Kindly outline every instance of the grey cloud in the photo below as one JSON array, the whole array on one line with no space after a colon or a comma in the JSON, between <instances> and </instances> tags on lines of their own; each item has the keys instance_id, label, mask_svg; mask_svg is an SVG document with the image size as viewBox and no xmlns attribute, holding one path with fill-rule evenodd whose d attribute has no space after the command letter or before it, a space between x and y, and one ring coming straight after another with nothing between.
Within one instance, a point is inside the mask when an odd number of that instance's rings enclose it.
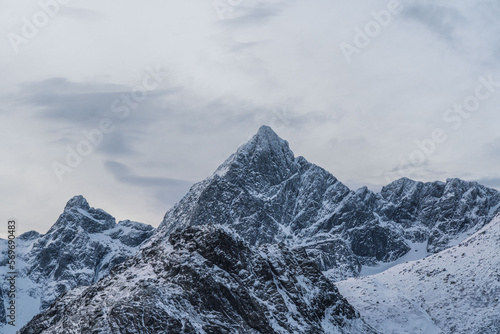
<instances>
[{"instance_id":1,"label":"grey cloud","mask_svg":"<svg viewBox=\"0 0 500 334\"><path fill-rule=\"evenodd\" d=\"M324 112L314 111L304 112L294 107L296 100L284 101L283 104L276 106L261 106L248 101L229 96L222 97L208 101L201 101L195 96L188 94L182 103L169 107L173 110L175 122L182 120L176 128L186 133L200 133L216 131L226 131L242 127L247 128L252 127L256 129L263 124L268 124L276 130L287 129L300 130L310 126L332 122L337 122L344 116L338 112Z\"/></svg>"},{"instance_id":2,"label":"grey cloud","mask_svg":"<svg viewBox=\"0 0 500 334\"><path fill-rule=\"evenodd\" d=\"M111 173L116 180L122 183L143 188L148 189L154 193L154 197L161 203L167 205L174 205L189 189L193 183L189 181L162 177L153 177L134 174L130 168L126 164L115 161L106 161L105 166L106 170Z\"/></svg>"},{"instance_id":3,"label":"grey cloud","mask_svg":"<svg viewBox=\"0 0 500 334\"><path fill-rule=\"evenodd\" d=\"M171 107L174 111L173 122L179 122L176 128L185 133L196 133L201 134L207 131L217 131L225 129L229 129L233 126L249 125L255 123L256 115L266 113L266 109L252 104L252 103L229 97L219 98L204 102L199 100L196 96L189 95L188 102L183 101Z\"/></svg>"},{"instance_id":4,"label":"grey cloud","mask_svg":"<svg viewBox=\"0 0 500 334\"><path fill-rule=\"evenodd\" d=\"M160 122L171 130L163 136L172 143L190 133L202 136L209 136L222 131L227 132L230 137L250 127L258 128L261 124L268 123L274 120L278 123L285 122L290 126L300 126L301 122L306 121L308 117L297 117L287 120L270 108L259 106L232 96L225 96L213 99L207 99L189 90L177 86L165 87L150 93L146 99L138 104L137 109L131 109L127 119L120 119L119 114L111 112L112 102L124 95L130 94L132 87L109 84L81 82L72 82L64 78L52 78L47 80L22 84L16 101L27 113L47 122L46 131L51 133L52 139L51 144L56 144L61 146L74 145L85 138L83 131L90 131L97 128L104 117L111 119L115 128L111 133L105 134L101 144L96 148L96 152L105 155L104 159L114 158L118 156L139 157L152 156L151 150L147 148L140 151L135 150L136 143L151 141L151 129L158 134L156 126ZM169 150L180 150L169 146Z\"/></svg>"},{"instance_id":5,"label":"grey cloud","mask_svg":"<svg viewBox=\"0 0 500 334\"><path fill-rule=\"evenodd\" d=\"M384 185L375 184L367 182L364 180L359 180L353 179L355 180L339 180L343 183L349 187L350 189L355 191L363 187L367 187L370 190L376 193L380 192L382 188Z\"/></svg>"},{"instance_id":6,"label":"grey cloud","mask_svg":"<svg viewBox=\"0 0 500 334\"><path fill-rule=\"evenodd\" d=\"M228 49L232 51L233 52L250 52L251 50L252 49L261 45L262 45L262 42L259 42L255 41L253 42L232 42Z\"/></svg>"},{"instance_id":7,"label":"grey cloud","mask_svg":"<svg viewBox=\"0 0 500 334\"><path fill-rule=\"evenodd\" d=\"M96 83L76 82L72 82L63 77L53 77L43 80L24 83L20 85L20 94L25 95L41 93L64 93L86 93L98 91L110 92L115 91L125 90L127 86L107 83Z\"/></svg>"},{"instance_id":8,"label":"grey cloud","mask_svg":"<svg viewBox=\"0 0 500 334\"><path fill-rule=\"evenodd\" d=\"M137 152L131 147L130 138L129 138L121 132L117 131L110 134L107 134L103 140L102 144L99 146L98 150L103 153L111 156L124 155L132 155Z\"/></svg>"},{"instance_id":9,"label":"grey cloud","mask_svg":"<svg viewBox=\"0 0 500 334\"><path fill-rule=\"evenodd\" d=\"M482 149L484 158L489 158L496 157L500 156L500 137L497 137L492 140L484 144Z\"/></svg>"},{"instance_id":10,"label":"grey cloud","mask_svg":"<svg viewBox=\"0 0 500 334\"><path fill-rule=\"evenodd\" d=\"M338 122L342 119L342 115L335 112L325 113L327 112L312 111L300 114L296 111L286 106L285 107L273 111L271 118L270 125L277 128L287 128L297 130L302 130L310 126L314 126L318 124L322 124Z\"/></svg>"},{"instance_id":11,"label":"grey cloud","mask_svg":"<svg viewBox=\"0 0 500 334\"><path fill-rule=\"evenodd\" d=\"M90 21L95 21L100 20L105 18L105 15L101 12L93 10L81 8L64 6L61 10L61 15L63 15L73 19L83 20Z\"/></svg>"},{"instance_id":12,"label":"grey cloud","mask_svg":"<svg viewBox=\"0 0 500 334\"><path fill-rule=\"evenodd\" d=\"M70 144L85 139L83 131L91 131L98 128L102 118L109 118L116 129L110 133L105 134L103 141L97 148L99 152L110 155L134 154L133 142L148 134L143 130L155 122L158 117L171 115L171 110L165 107L162 101L164 97L183 91L178 87L173 87L148 93L147 99L137 104L136 108L129 108L129 113L127 117L122 119L123 112L112 112L112 104L123 96L128 96L132 90L132 87L98 83L81 83L71 82L64 78L53 78L42 81L28 83L21 85L17 104L26 106L26 112L49 123L50 133L60 136L52 142Z\"/></svg>"},{"instance_id":13,"label":"grey cloud","mask_svg":"<svg viewBox=\"0 0 500 334\"><path fill-rule=\"evenodd\" d=\"M457 51L459 55L467 57L471 62L491 68L492 66L497 67L497 60L500 53L500 29L497 23L500 12L500 4L496 1L485 1L477 2L455 1L449 5L443 5L437 4L427 1L413 1L407 5L402 15L409 19L419 22L431 32L437 36L449 46Z\"/></svg>"},{"instance_id":14,"label":"grey cloud","mask_svg":"<svg viewBox=\"0 0 500 334\"><path fill-rule=\"evenodd\" d=\"M280 14L290 3L284 1L273 4L259 1L259 2L248 3L243 0L241 4L234 6L228 18L222 21L223 24L235 26L261 24L265 23Z\"/></svg>"},{"instance_id":15,"label":"grey cloud","mask_svg":"<svg viewBox=\"0 0 500 334\"><path fill-rule=\"evenodd\" d=\"M413 3L407 7L403 12L403 15L419 22L428 28L432 32L444 39L448 42L453 43L456 38L456 30L457 26L464 25L467 20L467 18L460 13L457 9L436 4L430 3Z\"/></svg>"},{"instance_id":16,"label":"grey cloud","mask_svg":"<svg viewBox=\"0 0 500 334\"><path fill-rule=\"evenodd\" d=\"M114 100L120 97L123 90L115 90L118 88L124 88L115 85L79 83L71 82L64 78L51 78L44 81L21 84L18 103L27 105L31 107L30 112L34 112L37 117L47 119L51 121L57 120L86 126L94 124L108 113L111 105Z\"/></svg>"},{"instance_id":17,"label":"grey cloud","mask_svg":"<svg viewBox=\"0 0 500 334\"><path fill-rule=\"evenodd\" d=\"M40 108L38 116L44 118L56 120L63 120L80 124L98 123L100 119L109 114L110 107L114 100L118 99L122 93L97 93L65 94L40 94L31 96L24 101Z\"/></svg>"},{"instance_id":18,"label":"grey cloud","mask_svg":"<svg viewBox=\"0 0 500 334\"><path fill-rule=\"evenodd\" d=\"M424 161L421 161L413 163L407 161L407 156L405 156L406 160L401 161L401 162L405 161L405 163L402 163L392 168L388 171L389 173L407 171L407 170L416 169L420 169L425 168L429 166L429 162L426 158Z\"/></svg>"},{"instance_id":19,"label":"grey cloud","mask_svg":"<svg viewBox=\"0 0 500 334\"><path fill-rule=\"evenodd\" d=\"M358 136L353 138L345 139L340 140L336 138L332 138L330 141L331 146L334 147L340 147L352 149L356 149L361 147L365 147L369 145L369 139L364 136Z\"/></svg>"},{"instance_id":20,"label":"grey cloud","mask_svg":"<svg viewBox=\"0 0 500 334\"><path fill-rule=\"evenodd\" d=\"M381 175L391 180L391 182L401 178L402 177L407 177L419 181L427 182L430 181L436 181L438 177L444 180L449 177L456 177L445 171L434 168L427 158L425 161L419 163L413 164L408 162L394 167Z\"/></svg>"},{"instance_id":21,"label":"grey cloud","mask_svg":"<svg viewBox=\"0 0 500 334\"><path fill-rule=\"evenodd\" d=\"M477 148L478 155L476 159L486 166L490 167L490 174L481 179L477 182L483 183L488 186L500 189L500 183L496 182L500 179L495 176L491 176L491 170L495 171L495 166L498 166L500 163L500 137L496 137L483 144L483 145Z\"/></svg>"},{"instance_id":22,"label":"grey cloud","mask_svg":"<svg viewBox=\"0 0 500 334\"><path fill-rule=\"evenodd\" d=\"M500 177L494 177L490 178L483 178L476 180L478 183L488 187L493 188L500 190Z\"/></svg>"},{"instance_id":23,"label":"grey cloud","mask_svg":"<svg viewBox=\"0 0 500 334\"><path fill-rule=\"evenodd\" d=\"M131 170L128 166L122 163L114 161L106 161L105 164L106 169L119 181L128 184L135 185L156 187L175 186L187 186L193 184L190 182L176 179L156 177L149 177L134 175Z\"/></svg>"}]
</instances>

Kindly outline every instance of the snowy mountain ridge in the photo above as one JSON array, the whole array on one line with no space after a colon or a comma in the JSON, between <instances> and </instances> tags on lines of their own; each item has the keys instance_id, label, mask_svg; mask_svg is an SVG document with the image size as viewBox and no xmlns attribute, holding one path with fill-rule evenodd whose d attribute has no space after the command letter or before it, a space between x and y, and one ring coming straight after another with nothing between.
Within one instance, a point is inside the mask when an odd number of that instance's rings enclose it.
<instances>
[{"instance_id":1,"label":"snowy mountain ridge","mask_svg":"<svg viewBox=\"0 0 500 334\"><path fill-rule=\"evenodd\" d=\"M128 257L135 254L143 242L151 237L155 229L148 225L130 221L123 221L116 223L114 218L103 210L91 208L85 199L81 196L76 196L69 200L63 212L55 223L44 236L34 231L27 232L16 238L16 245L18 276L16 284L17 303L21 306L17 309L16 320L17 326L4 326L0 331L5 334L13 333L42 310L48 307L58 296L75 287L90 285L109 273L112 267L122 262ZM0 240L1 256L0 276L4 285L1 290L7 291L6 281L7 265L7 240ZM2 306L7 300L2 300Z\"/></svg>"},{"instance_id":2,"label":"snowy mountain ridge","mask_svg":"<svg viewBox=\"0 0 500 334\"><path fill-rule=\"evenodd\" d=\"M376 329L388 334L420 333L435 334L469 333L469 334L500 333L500 256L500 214L479 231L456 246L420 260L397 265L377 275L350 279L337 283L340 293L358 310L366 321Z\"/></svg>"},{"instance_id":3,"label":"snowy mountain ridge","mask_svg":"<svg viewBox=\"0 0 500 334\"><path fill-rule=\"evenodd\" d=\"M172 231L194 225L217 224L229 227L252 245L283 242L291 247L305 246L308 253L332 279L337 280L359 275L363 269L396 261L409 252L421 249L423 244L426 250L417 254L434 253L454 245L475 232L491 220L500 210L500 193L473 182L468 182L457 179L424 183L403 178L383 187L380 193L373 193L365 187L352 191L335 178L332 174L300 157L295 158L286 141L282 139L269 127L263 125L254 137L247 143L243 145L220 166L212 176L194 185L185 197L166 214L155 237L162 238L169 235Z\"/></svg>"}]
</instances>

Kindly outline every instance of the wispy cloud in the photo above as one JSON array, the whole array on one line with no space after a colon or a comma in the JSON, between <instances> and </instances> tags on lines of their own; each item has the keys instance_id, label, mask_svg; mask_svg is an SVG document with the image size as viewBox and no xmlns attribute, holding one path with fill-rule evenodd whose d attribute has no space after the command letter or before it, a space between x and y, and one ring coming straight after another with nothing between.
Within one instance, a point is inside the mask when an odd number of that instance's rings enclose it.
<instances>
[{"instance_id":1,"label":"wispy cloud","mask_svg":"<svg viewBox=\"0 0 500 334\"><path fill-rule=\"evenodd\" d=\"M102 12L85 8L81 8L67 6L61 9L61 15L74 19L88 21L96 21L105 19L105 14Z\"/></svg>"},{"instance_id":2,"label":"wispy cloud","mask_svg":"<svg viewBox=\"0 0 500 334\"><path fill-rule=\"evenodd\" d=\"M113 161L106 161L105 166L108 171L119 181L125 183L133 185L152 187L176 187L181 186L183 187L191 185L193 183L187 181L181 180L162 177L156 177L142 176L133 174L130 168L125 164L119 162Z\"/></svg>"},{"instance_id":3,"label":"wispy cloud","mask_svg":"<svg viewBox=\"0 0 500 334\"><path fill-rule=\"evenodd\" d=\"M105 169L118 181L125 184L146 189L153 193L158 202L162 205L172 205L182 197L189 189L193 183L185 180L162 177L148 176L141 175L134 173L130 167L123 163L115 161L105 161Z\"/></svg>"},{"instance_id":4,"label":"wispy cloud","mask_svg":"<svg viewBox=\"0 0 500 334\"><path fill-rule=\"evenodd\" d=\"M458 36L457 28L467 24L467 17L462 14L459 10L451 6L446 6L434 3L411 3L411 5L407 6L403 13L408 18L415 20L428 28L431 33L435 34L441 38L452 44L455 43Z\"/></svg>"},{"instance_id":5,"label":"wispy cloud","mask_svg":"<svg viewBox=\"0 0 500 334\"><path fill-rule=\"evenodd\" d=\"M476 181L480 184L481 184L488 187L496 189L500 189L500 177L495 177L491 178L483 178L475 180Z\"/></svg>"}]
</instances>

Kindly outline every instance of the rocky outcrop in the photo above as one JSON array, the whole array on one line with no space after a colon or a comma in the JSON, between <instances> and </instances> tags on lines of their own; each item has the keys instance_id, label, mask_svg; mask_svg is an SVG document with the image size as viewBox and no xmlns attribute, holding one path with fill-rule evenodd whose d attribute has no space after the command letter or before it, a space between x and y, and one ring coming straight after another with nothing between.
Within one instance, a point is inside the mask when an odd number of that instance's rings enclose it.
<instances>
[{"instance_id":1,"label":"rocky outcrop","mask_svg":"<svg viewBox=\"0 0 500 334\"><path fill-rule=\"evenodd\" d=\"M171 234L167 240L157 240L134 257L112 270L111 274L90 287L73 290L57 300L53 306L37 316L21 330L20 334L69 333L267 333L376 333L361 320L358 313L347 303L334 286L308 258L304 250L290 250L282 244L251 247L238 237L220 228L212 226L196 226Z\"/></svg>"}]
</instances>

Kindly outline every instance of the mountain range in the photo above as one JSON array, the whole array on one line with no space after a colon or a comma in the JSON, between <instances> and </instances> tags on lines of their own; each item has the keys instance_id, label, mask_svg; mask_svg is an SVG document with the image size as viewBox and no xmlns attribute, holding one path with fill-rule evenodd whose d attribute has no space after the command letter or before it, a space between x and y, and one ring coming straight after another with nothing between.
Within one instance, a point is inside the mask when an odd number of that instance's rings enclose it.
<instances>
[{"instance_id":1,"label":"mountain range","mask_svg":"<svg viewBox=\"0 0 500 334\"><path fill-rule=\"evenodd\" d=\"M175 230L195 225L216 224L229 227L251 245L283 242L291 247L300 246L305 248L308 254L331 279L338 280L359 275L363 267L396 261L407 253L422 250L419 254L422 258L429 253L435 253L457 244L484 226L500 211L500 195L498 191L484 187L475 182L468 182L457 179L449 179L445 182L424 183L402 178L386 186L377 194L364 187L353 191L336 179L332 174L300 157L295 157L287 142L279 137L270 127L263 126L251 140L242 146L218 168L214 174L205 180L194 185L185 197L166 214L154 237L161 238Z\"/></svg>"},{"instance_id":2,"label":"mountain range","mask_svg":"<svg viewBox=\"0 0 500 334\"><path fill-rule=\"evenodd\" d=\"M403 178L384 187L378 194L366 188L351 190L327 171L301 157L295 157L288 144L269 127L263 126L249 142L243 145L218 168L213 175L194 185L181 201L168 211L158 228L131 221L115 222L114 218L102 210L91 208L83 197L77 196L70 200L58 220L44 236L32 231L18 237L20 303L28 305L18 316L19 325L27 324L19 333L382 333L469 333L493 333L500 328L498 299L482 303L489 323L482 323L453 313L454 302L448 302L449 312L441 311L443 304L428 301L439 289L442 299L458 298L459 290L477 299L473 288L487 284L486 294L499 296L493 272L499 265L494 260L496 221L492 221L500 210L500 192L475 183L456 179L426 183ZM462 272L459 283L449 283L447 291L435 282L454 279L441 269L449 267L455 276ZM455 254L469 240L477 240L478 248L468 247L463 256ZM471 283L478 263L482 265L481 285ZM2 250L1 264L5 269L6 255ZM0 309L0 323L6 315ZM2 239L1 248L6 250L6 241Z\"/></svg>"}]
</instances>

